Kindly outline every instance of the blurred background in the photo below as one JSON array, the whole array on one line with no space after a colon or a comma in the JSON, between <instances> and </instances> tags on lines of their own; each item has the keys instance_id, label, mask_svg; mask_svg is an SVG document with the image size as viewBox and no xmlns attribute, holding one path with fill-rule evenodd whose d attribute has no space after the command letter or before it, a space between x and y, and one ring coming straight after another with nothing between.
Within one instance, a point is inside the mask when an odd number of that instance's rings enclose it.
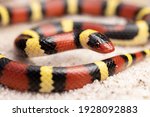
<instances>
[{"instance_id":1,"label":"blurred background","mask_svg":"<svg viewBox=\"0 0 150 117\"><path fill-rule=\"evenodd\" d=\"M150 0L122 0L122 1L135 4L136 3L140 5L148 5L150 2ZM39 0L0 0L1 3L5 3L10 4L15 2L16 3L25 3L31 1L41 1Z\"/></svg>"}]
</instances>

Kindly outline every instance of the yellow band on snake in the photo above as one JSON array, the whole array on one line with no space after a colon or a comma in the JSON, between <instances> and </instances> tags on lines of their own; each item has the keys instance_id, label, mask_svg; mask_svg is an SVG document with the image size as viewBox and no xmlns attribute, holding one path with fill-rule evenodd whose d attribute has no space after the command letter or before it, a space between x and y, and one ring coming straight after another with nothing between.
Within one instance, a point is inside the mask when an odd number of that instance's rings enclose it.
<instances>
[{"instance_id":1,"label":"yellow band on snake","mask_svg":"<svg viewBox=\"0 0 150 117\"><path fill-rule=\"evenodd\" d=\"M34 22L35 21L41 20L43 16L42 13L42 7L40 3L40 2L33 1L32 3L31 1L31 6L30 4L32 13L31 18Z\"/></svg>"},{"instance_id":2,"label":"yellow band on snake","mask_svg":"<svg viewBox=\"0 0 150 117\"><path fill-rule=\"evenodd\" d=\"M107 16L111 16L115 15L117 8L117 7L120 3L120 0L107 0L107 6L105 12L106 17Z\"/></svg>"},{"instance_id":3,"label":"yellow band on snake","mask_svg":"<svg viewBox=\"0 0 150 117\"><path fill-rule=\"evenodd\" d=\"M101 61L97 62L95 62L95 63L99 69L100 73L101 77L100 75L100 80L102 80L102 81L107 79L109 75L108 68L106 64L107 63L105 63Z\"/></svg>"},{"instance_id":4,"label":"yellow band on snake","mask_svg":"<svg viewBox=\"0 0 150 117\"><path fill-rule=\"evenodd\" d=\"M5 25L9 24L10 20L9 14L7 8L3 7L5 6L0 5L0 10L1 22L2 20L1 24L5 26Z\"/></svg>"},{"instance_id":5,"label":"yellow band on snake","mask_svg":"<svg viewBox=\"0 0 150 117\"><path fill-rule=\"evenodd\" d=\"M67 9L69 14L76 14L78 11L78 0L67 0L68 5L68 9Z\"/></svg>"},{"instance_id":6,"label":"yellow band on snake","mask_svg":"<svg viewBox=\"0 0 150 117\"><path fill-rule=\"evenodd\" d=\"M52 73L53 69L52 66L45 66L41 67L41 74L40 72L41 76L41 82L40 87L41 85L40 92L45 92L49 93L50 92L54 89L53 84L52 75L53 77Z\"/></svg>"}]
</instances>

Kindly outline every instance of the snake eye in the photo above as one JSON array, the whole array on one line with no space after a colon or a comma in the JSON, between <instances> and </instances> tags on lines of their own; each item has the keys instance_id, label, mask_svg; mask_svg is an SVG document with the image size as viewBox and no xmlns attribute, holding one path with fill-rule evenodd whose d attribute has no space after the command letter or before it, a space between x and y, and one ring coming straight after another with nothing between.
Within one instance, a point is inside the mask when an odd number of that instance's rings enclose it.
<instances>
[{"instance_id":1,"label":"snake eye","mask_svg":"<svg viewBox=\"0 0 150 117\"><path fill-rule=\"evenodd\" d=\"M97 48L100 46L100 43L97 41L95 45Z\"/></svg>"}]
</instances>

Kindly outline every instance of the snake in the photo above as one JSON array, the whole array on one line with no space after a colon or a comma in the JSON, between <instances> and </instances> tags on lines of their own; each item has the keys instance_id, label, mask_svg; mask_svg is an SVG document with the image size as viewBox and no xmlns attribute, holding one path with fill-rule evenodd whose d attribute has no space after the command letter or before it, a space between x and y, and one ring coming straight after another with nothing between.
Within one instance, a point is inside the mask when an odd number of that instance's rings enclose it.
<instances>
[{"instance_id":1,"label":"snake","mask_svg":"<svg viewBox=\"0 0 150 117\"><path fill-rule=\"evenodd\" d=\"M125 18L128 22L124 25L119 24L111 25L98 23L94 23L89 21L75 21L68 19L64 19L60 21L57 21L45 23L24 31L17 37L14 43L17 51L26 57L33 57L53 54L69 50L85 48L104 54L109 53L114 51L114 45L130 46L134 46L143 45L147 43L149 38L150 30L150 8L138 6L131 4L124 3L119 0L52 0L46 0L42 1L33 1L32 3L22 6L17 6L12 7L0 4L0 22L2 26L5 26L11 24L23 22L36 21L51 17L60 17L66 15L84 14L88 15L97 16L106 16L104 17L116 16ZM85 64L72 66L60 67L56 67L51 65L47 66L38 66L26 64L9 59L2 54L0 54L0 84L11 89L17 90L22 92L26 91L33 92L47 93L58 92L62 92L82 88L82 87L95 81L95 80L102 81L108 79L109 77L122 71L145 58L150 56L150 49L145 49L145 50L133 53L130 53L119 55L114 56L103 60L99 60L92 63Z\"/></svg>"}]
</instances>

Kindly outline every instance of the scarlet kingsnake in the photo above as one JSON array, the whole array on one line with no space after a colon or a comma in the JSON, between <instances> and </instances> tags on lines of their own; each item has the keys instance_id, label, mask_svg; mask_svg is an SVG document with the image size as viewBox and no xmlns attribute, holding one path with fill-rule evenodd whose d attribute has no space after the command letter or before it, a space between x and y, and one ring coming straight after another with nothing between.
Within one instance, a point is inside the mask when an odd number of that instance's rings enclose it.
<instances>
[{"instance_id":1,"label":"scarlet kingsnake","mask_svg":"<svg viewBox=\"0 0 150 117\"><path fill-rule=\"evenodd\" d=\"M122 3L118 0L52 0L47 0L40 2L34 2L29 5L18 7L8 7L0 4L0 21L2 25L6 25L14 23L39 20L46 17L61 16L67 14L86 14L95 15L112 16L117 15L115 16L123 17L130 21L127 25L107 25L88 22L77 22L70 20L63 20L59 22L54 22L38 26L34 28L25 31L19 36L17 38L15 42L17 49L22 51L25 56L40 56L44 54L51 54L83 47L88 48L95 51L103 53L107 53L111 52L115 49L112 44L108 38L110 38L114 44L125 45L141 45L147 43L150 32L150 8L144 7L140 7L133 5ZM135 63L143 60L146 56L150 56L150 50L148 49L143 51L131 54L120 55L116 56L103 60L83 65L67 67L39 66L28 65L13 61L0 54L0 83L10 88L22 91L45 92L59 92L71 90L81 88L86 84L91 83L95 80L104 80L113 75L121 71ZM132 21L136 21L135 23Z\"/></svg>"}]
</instances>

